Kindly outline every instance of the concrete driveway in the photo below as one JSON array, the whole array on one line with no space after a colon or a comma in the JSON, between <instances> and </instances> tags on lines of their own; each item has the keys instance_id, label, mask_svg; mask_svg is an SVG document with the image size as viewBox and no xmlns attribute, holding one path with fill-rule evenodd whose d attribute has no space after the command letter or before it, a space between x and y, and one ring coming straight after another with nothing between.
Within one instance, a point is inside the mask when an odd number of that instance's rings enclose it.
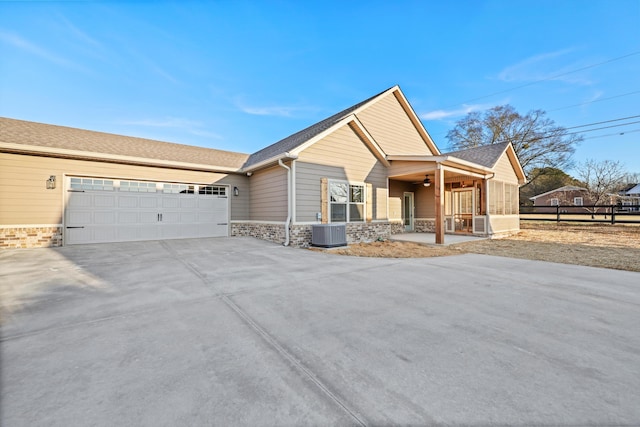
<instances>
[{"instance_id":1,"label":"concrete driveway","mask_svg":"<svg viewBox=\"0 0 640 427\"><path fill-rule=\"evenodd\" d=\"M0 252L0 294L2 306L0 425L6 426L165 425L528 425L640 425L640 274L635 273L477 255L424 259L373 259L345 257L280 246L248 238L226 238L80 246Z\"/></svg>"}]
</instances>

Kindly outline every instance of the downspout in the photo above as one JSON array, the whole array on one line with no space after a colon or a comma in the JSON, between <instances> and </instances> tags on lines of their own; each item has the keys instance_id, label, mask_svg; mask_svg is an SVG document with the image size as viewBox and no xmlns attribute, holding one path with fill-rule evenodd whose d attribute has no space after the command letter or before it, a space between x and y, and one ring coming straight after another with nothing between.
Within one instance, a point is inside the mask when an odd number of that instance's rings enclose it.
<instances>
[{"instance_id":1,"label":"downspout","mask_svg":"<svg viewBox=\"0 0 640 427\"><path fill-rule=\"evenodd\" d=\"M287 170L287 218L285 224L285 239L284 246L288 246L290 242L290 231L289 229L291 221L292 215L292 206L291 183L291 168L287 166L283 163L282 159L278 159L278 164Z\"/></svg>"}]
</instances>

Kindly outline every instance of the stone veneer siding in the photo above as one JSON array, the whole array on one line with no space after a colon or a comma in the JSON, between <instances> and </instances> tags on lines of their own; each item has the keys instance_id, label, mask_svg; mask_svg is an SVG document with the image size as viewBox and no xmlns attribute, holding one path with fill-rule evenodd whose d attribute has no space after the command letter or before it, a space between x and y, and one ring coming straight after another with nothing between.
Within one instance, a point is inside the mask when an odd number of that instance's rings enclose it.
<instances>
[{"instance_id":1,"label":"stone veneer siding","mask_svg":"<svg viewBox=\"0 0 640 427\"><path fill-rule=\"evenodd\" d=\"M33 227L0 227L0 248L27 248L50 247L55 247L62 246L62 227L56 226L51 226L41 227L35 226Z\"/></svg>"},{"instance_id":2,"label":"stone veneer siding","mask_svg":"<svg viewBox=\"0 0 640 427\"><path fill-rule=\"evenodd\" d=\"M284 224L253 223L231 223L231 236L242 237L255 237L264 240L282 244L285 240L285 228Z\"/></svg>"},{"instance_id":3,"label":"stone veneer siding","mask_svg":"<svg viewBox=\"0 0 640 427\"><path fill-rule=\"evenodd\" d=\"M425 232L434 233L435 231L435 219L417 219L416 221L415 219L414 227L416 232Z\"/></svg>"},{"instance_id":4,"label":"stone veneer siding","mask_svg":"<svg viewBox=\"0 0 640 427\"><path fill-rule=\"evenodd\" d=\"M282 244L285 240L285 226L280 224L242 223L232 223L231 230L231 236L247 236ZM376 240L379 238L388 239L391 235L391 223L386 222L372 223L350 223L346 224L347 243L353 243L368 242ZM308 247L311 245L312 233L312 225L304 224L306 225L292 225L290 228L290 246L297 247Z\"/></svg>"},{"instance_id":5,"label":"stone veneer siding","mask_svg":"<svg viewBox=\"0 0 640 427\"><path fill-rule=\"evenodd\" d=\"M390 223L391 229L391 234L399 234L404 233L404 226L403 222L399 221L395 221Z\"/></svg>"}]
</instances>

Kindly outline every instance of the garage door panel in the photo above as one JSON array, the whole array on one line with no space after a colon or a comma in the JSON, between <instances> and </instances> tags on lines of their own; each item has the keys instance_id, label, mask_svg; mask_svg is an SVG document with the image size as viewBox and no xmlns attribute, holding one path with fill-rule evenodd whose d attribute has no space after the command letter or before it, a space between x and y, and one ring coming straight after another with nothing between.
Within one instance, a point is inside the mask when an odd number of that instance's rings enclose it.
<instances>
[{"instance_id":1,"label":"garage door panel","mask_svg":"<svg viewBox=\"0 0 640 427\"><path fill-rule=\"evenodd\" d=\"M178 195L165 195L162 199L162 207L165 208L179 208L179 204Z\"/></svg>"},{"instance_id":2,"label":"garage door panel","mask_svg":"<svg viewBox=\"0 0 640 427\"><path fill-rule=\"evenodd\" d=\"M100 211L98 212L94 212L94 223L97 224L116 224L116 213L112 211Z\"/></svg>"},{"instance_id":3,"label":"garage door panel","mask_svg":"<svg viewBox=\"0 0 640 427\"><path fill-rule=\"evenodd\" d=\"M74 211L68 214L67 225L72 226L77 226L85 224L89 224L93 222L92 213L87 211Z\"/></svg>"},{"instance_id":4,"label":"garage door panel","mask_svg":"<svg viewBox=\"0 0 640 427\"><path fill-rule=\"evenodd\" d=\"M134 196L132 196L126 195L128 196L119 195L118 198L118 206L121 208L137 208L138 206L138 197Z\"/></svg>"},{"instance_id":5,"label":"garage door panel","mask_svg":"<svg viewBox=\"0 0 640 427\"><path fill-rule=\"evenodd\" d=\"M180 199L179 207L182 209L192 209L196 207L197 206L197 202L195 198L196 197L186 197Z\"/></svg>"},{"instance_id":6,"label":"garage door panel","mask_svg":"<svg viewBox=\"0 0 640 427\"><path fill-rule=\"evenodd\" d=\"M81 192L72 192L69 197L68 206L74 208L84 208L82 207L91 208L93 201L93 195Z\"/></svg>"},{"instance_id":7,"label":"garage door panel","mask_svg":"<svg viewBox=\"0 0 640 427\"><path fill-rule=\"evenodd\" d=\"M70 244L167 239L228 236L228 198L209 193L204 194L197 191L193 194L156 192L142 193L119 191L118 181L114 179L115 185L70 192L65 210L65 243ZM172 189L161 182L157 188Z\"/></svg>"},{"instance_id":8,"label":"garage door panel","mask_svg":"<svg viewBox=\"0 0 640 427\"><path fill-rule=\"evenodd\" d=\"M139 215L137 212L131 211L126 211L124 212L118 212L118 223L121 224L135 224L139 222Z\"/></svg>"},{"instance_id":9,"label":"garage door panel","mask_svg":"<svg viewBox=\"0 0 640 427\"><path fill-rule=\"evenodd\" d=\"M93 206L103 208L111 208L115 206L115 195L104 195L98 194L93 197Z\"/></svg>"},{"instance_id":10,"label":"garage door panel","mask_svg":"<svg viewBox=\"0 0 640 427\"><path fill-rule=\"evenodd\" d=\"M158 206L158 202L157 197L154 195L150 197L141 197L140 200L140 204L139 204L141 208L155 208Z\"/></svg>"},{"instance_id":11,"label":"garage door panel","mask_svg":"<svg viewBox=\"0 0 640 427\"><path fill-rule=\"evenodd\" d=\"M182 223L187 223L189 224L197 222L197 213L195 212L181 212L179 215L179 221Z\"/></svg>"},{"instance_id":12,"label":"garage door panel","mask_svg":"<svg viewBox=\"0 0 640 427\"><path fill-rule=\"evenodd\" d=\"M118 241L117 236L117 228L112 226L106 226L96 225L91 228L92 233L93 231L92 241L97 243L106 242L113 242Z\"/></svg>"},{"instance_id":13,"label":"garage door panel","mask_svg":"<svg viewBox=\"0 0 640 427\"><path fill-rule=\"evenodd\" d=\"M158 221L158 215L157 210L155 211L147 211L139 212L139 222L143 224L156 224Z\"/></svg>"}]
</instances>

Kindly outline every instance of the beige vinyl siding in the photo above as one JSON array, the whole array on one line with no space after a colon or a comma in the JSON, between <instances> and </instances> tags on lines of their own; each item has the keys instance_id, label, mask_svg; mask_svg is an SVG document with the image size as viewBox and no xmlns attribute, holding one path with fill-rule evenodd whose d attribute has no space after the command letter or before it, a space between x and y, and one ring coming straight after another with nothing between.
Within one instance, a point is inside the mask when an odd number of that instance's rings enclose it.
<instances>
[{"instance_id":1,"label":"beige vinyl siding","mask_svg":"<svg viewBox=\"0 0 640 427\"><path fill-rule=\"evenodd\" d=\"M394 221L398 221L402 220L403 214L402 206L404 194L406 192L415 192L416 187L409 182L390 180L389 183L389 220ZM414 197L414 203L417 203L415 195Z\"/></svg>"},{"instance_id":2,"label":"beige vinyl siding","mask_svg":"<svg viewBox=\"0 0 640 427\"><path fill-rule=\"evenodd\" d=\"M374 139L380 146L385 153L389 155L431 155L432 153L429 149L416 128L396 98L393 93L389 93L369 107L358 113L357 116Z\"/></svg>"},{"instance_id":3,"label":"beige vinyl siding","mask_svg":"<svg viewBox=\"0 0 640 427\"><path fill-rule=\"evenodd\" d=\"M433 173L436 167L436 162L414 161L404 161L392 160L389 168L388 173L390 177L414 174L419 174L426 175L428 172Z\"/></svg>"},{"instance_id":4,"label":"beige vinyl siding","mask_svg":"<svg viewBox=\"0 0 640 427\"><path fill-rule=\"evenodd\" d=\"M0 225L29 224L62 224L64 187L64 175L73 175L138 180L164 181L169 182L229 185L231 194L235 185L239 188L240 196L231 196L231 219L248 219L249 188L247 178L240 175L231 175L205 172L125 165L111 163L0 153ZM51 175L55 175L57 181L55 190L46 190L45 182Z\"/></svg>"},{"instance_id":5,"label":"beige vinyl siding","mask_svg":"<svg viewBox=\"0 0 640 427\"><path fill-rule=\"evenodd\" d=\"M497 234L506 233L519 230L519 215L509 215L507 216L489 216L491 234Z\"/></svg>"},{"instance_id":6,"label":"beige vinyl siding","mask_svg":"<svg viewBox=\"0 0 640 427\"><path fill-rule=\"evenodd\" d=\"M250 179L250 190L251 194L250 207L250 219L256 221L285 221L287 217L287 171L278 165L270 168L258 171L253 174Z\"/></svg>"},{"instance_id":7,"label":"beige vinyl siding","mask_svg":"<svg viewBox=\"0 0 640 427\"><path fill-rule=\"evenodd\" d=\"M494 167L495 175L492 179L494 179L505 182L513 184L518 184L518 179L516 174L506 152L500 157L500 158Z\"/></svg>"},{"instance_id":8,"label":"beige vinyl siding","mask_svg":"<svg viewBox=\"0 0 640 427\"><path fill-rule=\"evenodd\" d=\"M324 178L349 181L354 183L359 182L365 182L372 185L373 207L372 220L387 220L387 190L386 167L381 164L358 136L350 127L345 125L326 137L301 152L295 166L296 202L296 222L303 222L316 221L316 214L321 211L321 192L320 179Z\"/></svg>"},{"instance_id":9,"label":"beige vinyl siding","mask_svg":"<svg viewBox=\"0 0 640 427\"><path fill-rule=\"evenodd\" d=\"M414 199L415 207L415 218L435 218L435 184L425 188L424 185L415 185L415 195Z\"/></svg>"}]
</instances>

